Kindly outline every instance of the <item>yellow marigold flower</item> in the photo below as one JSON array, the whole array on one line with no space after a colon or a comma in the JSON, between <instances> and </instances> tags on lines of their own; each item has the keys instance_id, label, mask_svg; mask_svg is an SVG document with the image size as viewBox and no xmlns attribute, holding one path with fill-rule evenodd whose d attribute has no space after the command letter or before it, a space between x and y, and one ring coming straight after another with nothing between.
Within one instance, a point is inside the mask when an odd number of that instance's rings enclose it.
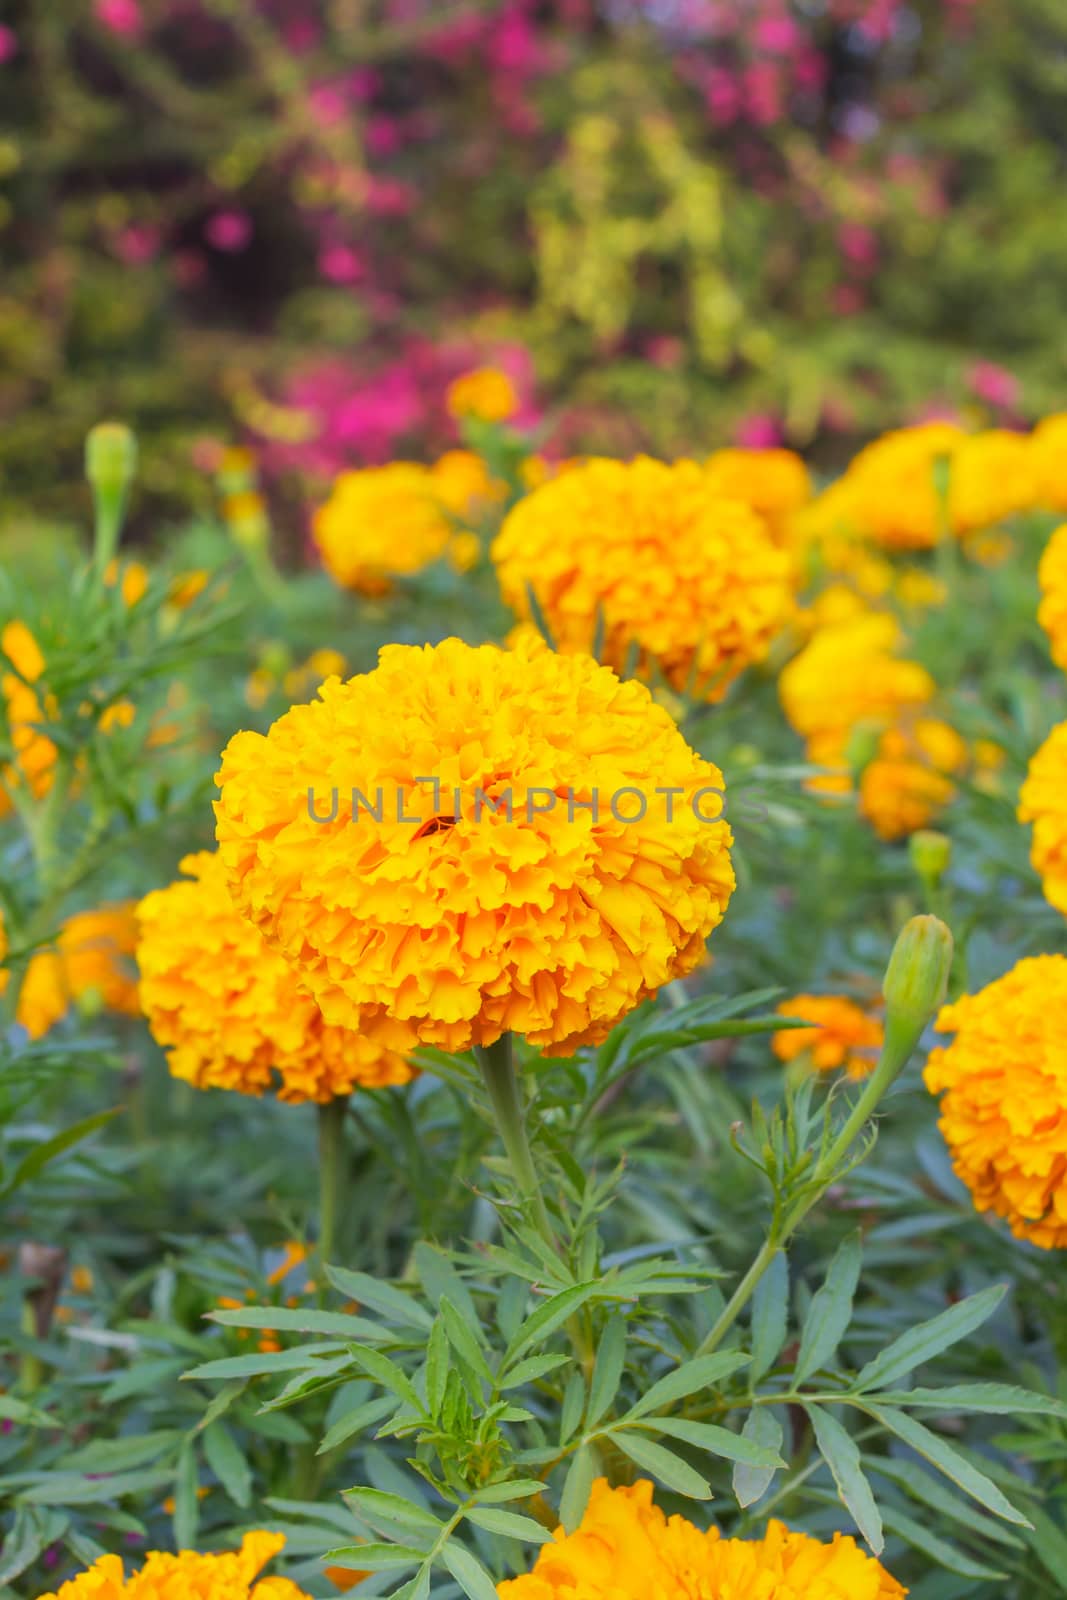
<instances>
[{"instance_id":1,"label":"yellow marigold flower","mask_svg":"<svg viewBox=\"0 0 1067 1600\"><path fill-rule=\"evenodd\" d=\"M531 1574L498 1585L500 1600L677 1600L831 1600L901 1600L908 1592L849 1536L835 1534L829 1544L770 1520L762 1538L750 1540L724 1538L715 1526L704 1532L678 1514L668 1518L653 1502L653 1486L647 1481L613 1489L601 1478L594 1483L587 1508L578 1529L568 1536L561 1527L539 1553Z\"/></svg>"},{"instance_id":2,"label":"yellow marigold flower","mask_svg":"<svg viewBox=\"0 0 1067 1600\"><path fill-rule=\"evenodd\" d=\"M508 493L506 484L491 477L483 459L473 451L456 449L445 453L429 468L433 491L447 510L460 520L481 520L489 510L501 503Z\"/></svg>"},{"instance_id":3,"label":"yellow marigold flower","mask_svg":"<svg viewBox=\"0 0 1067 1600\"><path fill-rule=\"evenodd\" d=\"M16 619L7 623L0 633L0 653L16 670L0 674L0 696L4 702L8 735L16 759L10 767L0 768L0 816L12 808L8 791L12 785L23 785L38 799L51 788L58 753L55 744L39 729L55 706L47 695L43 704L33 686L45 672L45 661L36 640L24 623Z\"/></svg>"},{"instance_id":4,"label":"yellow marigold flower","mask_svg":"<svg viewBox=\"0 0 1067 1600\"><path fill-rule=\"evenodd\" d=\"M75 1005L133 1016L140 1015L136 981L131 960L136 942L135 904L131 900L72 915L60 930L53 947L37 951L28 963L19 997L17 1020L33 1038L40 1038Z\"/></svg>"},{"instance_id":5,"label":"yellow marigold flower","mask_svg":"<svg viewBox=\"0 0 1067 1600\"><path fill-rule=\"evenodd\" d=\"M193 603L205 589L209 581L209 573L204 569L195 569L176 575L171 584L168 596L169 604L179 609L185 609Z\"/></svg>"},{"instance_id":6,"label":"yellow marigold flower","mask_svg":"<svg viewBox=\"0 0 1067 1600\"><path fill-rule=\"evenodd\" d=\"M753 449L733 448L716 451L706 463L709 481L715 497L738 500L751 507L764 518L777 543L787 543L793 518L811 499L812 491L809 473L801 457L788 449Z\"/></svg>"},{"instance_id":7,"label":"yellow marigold flower","mask_svg":"<svg viewBox=\"0 0 1067 1600\"><path fill-rule=\"evenodd\" d=\"M128 700L122 700L105 707L100 716L98 725L100 733L108 733L117 728L124 729L132 725L136 717L136 708L133 702Z\"/></svg>"},{"instance_id":8,"label":"yellow marigold flower","mask_svg":"<svg viewBox=\"0 0 1067 1600\"><path fill-rule=\"evenodd\" d=\"M1067 412L1045 418L1033 432L1030 441L1038 504L1058 512L1067 512Z\"/></svg>"},{"instance_id":9,"label":"yellow marigold flower","mask_svg":"<svg viewBox=\"0 0 1067 1600\"><path fill-rule=\"evenodd\" d=\"M917 611L931 609L945 604L949 594L944 582L929 572L919 567L908 567L901 570L896 578L895 587L896 598L904 608Z\"/></svg>"},{"instance_id":10,"label":"yellow marigold flower","mask_svg":"<svg viewBox=\"0 0 1067 1600\"><path fill-rule=\"evenodd\" d=\"M510 377L500 368L484 366L462 374L449 385L446 394L446 405L450 415L457 419L472 417L482 421L494 423L505 421L516 413L519 403L518 394Z\"/></svg>"},{"instance_id":11,"label":"yellow marigold flower","mask_svg":"<svg viewBox=\"0 0 1067 1600\"><path fill-rule=\"evenodd\" d=\"M360 1086L376 1088L409 1081L415 1073L402 1056L378 1046L357 1032L327 1023L293 970L234 907L221 861L208 851L185 857L179 868L189 876L146 896L137 908L140 936L136 952L141 972L140 999L153 1036L166 1050L171 1074L199 1088L221 1088L257 1095L276 1086L281 1101L325 1103Z\"/></svg>"},{"instance_id":12,"label":"yellow marigold flower","mask_svg":"<svg viewBox=\"0 0 1067 1600\"><path fill-rule=\"evenodd\" d=\"M111 588L119 584L122 599L127 607L132 607L143 597L149 586L149 571L142 563L134 561L121 568L117 558L113 558L104 570L104 583Z\"/></svg>"},{"instance_id":13,"label":"yellow marigold flower","mask_svg":"<svg viewBox=\"0 0 1067 1600\"><path fill-rule=\"evenodd\" d=\"M847 735L861 723L892 724L904 710L922 708L932 699L936 688L930 674L919 664L896 655L901 643L900 628L891 616L869 612L850 621L821 629L797 656L783 669L779 680L780 702L793 729L803 736Z\"/></svg>"},{"instance_id":14,"label":"yellow marigold flower","mask_svg":"<svg viewBox=\"0 0 1067 1600\"><path fill-rule=\"evenodd\" d=\"M331 676L344 676L347 672L347 663L342 653L334 648L322 647L313 651L305 662L286 671L281 681L285 694L293 701L315 691L321 683Z\"/></svg>"},{"instance_id":15,"label":"yellow marigold flower","mask_svg":"<svg viewBox=\"0 0 1067 1600\"><path fill-rule=\"evenodd\" d=\"M447 554L449 562L453 569L461 574L471 571L477 566L482 554L482 544L477 534L470 531L461 531L450 540Z\"/></svg>"},{"instance_id":16,"label":"yellow marigold flower","mask_svg":"<svg viewBox=\"0 0 1067 1600\"><path fill-rule=\"evenodd\" d=\"M562 657L530 641L510 651L450 639L435 647L387 646L375 672L322 686L317 702L292 708L266 735L240 732L223 752L216 816L220 851L241 909L296 967L332 1022L354 1028L390 1029L454 1051L491 1043L509 1029L558 1055L604 1038L619 1019L662 985L696 966L733 890L729 828L721 818L722 773L690 750L669 715L640 683L623 683L587 656Z\"/></svg>"},{"instance_id":17,"label":"yellow marigold flower","mask_svg":"<svg viewBox=\"0 0 1067 1600\"><path fill-rule=\"evenodd\" d=\"M453 526L435 490L432 474L425 466L400 462L386 466L343 473L335 482L330 498L314 515L311 532L328 571L341 586L369 595L387 593L394 578L416 573L446 552Z\"/></svg>"},{"instance_id":18,"label":"yellow marigold flower","mask_svg":"<svg viewBox=\"0 0 1067 1600\"><path fill-rule=\"evenodd\" d=\"M197 1600L309 1600L292 1581L279 1577L257 1578L260 1572L285 1544L285 1535L259 1531L244 1534L239 1551L214 1554L149 1552L142 1566L126 1577L121 1556L108 1554L99 1558L92 1567L62 1585L57 1592L41 1596L41 1600L176 1600L183 1596L195 1596Z\"/></svg>"},{"instance_id":19,"label":"yellow marigold flower","mask_svg":"<svg viewBox=\"0 0 1067 1600\"><path fill-rule=\"evenodd\" d=\"M782 1002L777 1007L778 1014L812 1022L811 1028L780 1030L773 1035L772 1049L780 1061L789 1062L800 1056L807 1056L817 1071L844 1069L851 1079L860 1079L872 1071L882 1046L884 1034L882 1023L853 1001L842 996L818 996L803 994Z\"/></svg>"},{"instance_id":20,"label":"yellow marigold flower","mask_svg":"<svg viewBox=\"0 0 1067 1600\"><path fill-rule=\"evenodd\" d=\"M603 637L600 659L620 672L634 654L640 676L658 669L673 687L718 700L745 666L761 659L794 612L790 555L776 547L761 517L741 502L714 498L706 471L692 462L663 463L642 456L632 462L594 459L543 485L513 507L491 549L503 596L521 618L529 618L532 589L560 650L590 652L600 631Z\"/></svg>"},{"instance_id":21,"label":"yellow marigold flower","mask_svg":"<svg viewBox=\"0 0 1067 1600\"><path fill-rule=\"evenodd\" d=\"M938 421L887 433L859 452L840 481L842 487L832 486L834 520L891 551L934 547L941 535L944 513L937 485L937 463L946 457L953 461L967 436L953 424ZM825 508L823 516L831 520Z\"/></svg>"},{"instance_id":22,"label":"yellow marigold flower","mask_svg":"<svg viewBox=\"0 0 1067 1600\"><path fill-rule=\"evenodd\" d=\"M1067 671L1067 522L1054 531L1043 553L1038 570L1042 598L1038 611L1038 621L1048 636L1053 660L1062 670Z\"/></svg>"},{"instance_id":23,"label":"yellow marigold flower","mask_svg":"<svg viewBox=\"0 0 1067 1600\"><path fill-rule=\"evenodd\" d=\"M1052 906L1067 915L1067 721L1057 725L1031 759L1026 780L1021 789L1018 817L1021 822L1033 824L1030 860L1041 879L1044 895Z\"/></svg>"},{"instance_id":24,"label":"yellow marigold flower","mask_svg":"<svg viewBox=\"0 0 1067 1600\"><path fill-rule=\"evenodd\" d=\"M955 788L948 775L960 772L967 762L967 744L950 725L936 718L920 718L910 723L889 729L882 735L876 756L864 767L859 786L859 810L883 839L894 841L927 826L941 809L954 798Z\"/></svg>"},{"instance_id":25,"label":"yellow marigold flower","mask_svg":"<svg viewBox=\"0 0 1067 1600\"><path fill-rule=\"evenodd\" d=\"M955 1035L949 1046L932 1051L924 1076L930 1093L942 1094L940 1125L957 1174L970 1189L978 1211L990 1211L1007 1220L1014 1235L1045 1248L1067 1248L1067 1118L1063 1113L1067 1091L1067 1051L1064 1047L1064 1017L1067 1012L1067 957L1044 955L1021 960L1009 973L979 991L943 1008L937 1020L937 1031Z\"/></svg>"},{"instance_id":26,"label":"yellow marigold flower","mask_svg":"<svg viewBox=\"0 0 1067 1600\"><path fill-rule=\"evenodd\" d=\"M949 480L948 502L950 521L954 531L962 536L987 528L1034 505L1038 496L1030 439L1025 435L1005 429L993 429L963 438L953 454Z\"/></svg>"}]
</instances>

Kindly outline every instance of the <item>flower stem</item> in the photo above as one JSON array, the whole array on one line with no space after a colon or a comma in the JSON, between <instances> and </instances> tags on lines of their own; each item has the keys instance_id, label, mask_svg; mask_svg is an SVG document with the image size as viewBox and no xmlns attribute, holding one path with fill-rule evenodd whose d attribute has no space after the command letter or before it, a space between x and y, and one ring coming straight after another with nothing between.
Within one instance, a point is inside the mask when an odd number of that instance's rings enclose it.
<instances>
[{"instance_id":1,"label":"flower stem","mask_svg":"<svg viewBox=\"0 0 1067 1600\"><path fill-rule=\"evenodd\" d=\"M505 1033L492 1045L473 1049L493 1108L494 1117L523 1200L531 1207L540 1232L554 1250L558 1247L541 1191L527 1134L524 1108L514 1061L513 1039L510 1033Z\"/></svg>"},{"instance_id":2,"label":"flower stem","mask_svg":"<svg viewBox=\"0 0 1067 1600\"><path fill-rule=\"evenodd\" d=\"M322 1263L330 1262L335 1255L338 1221L345 1198L348 1169L345 1146L344 1129L348 1103L347 1096L337 1096L318 1108L320 1205L319 1256Z\"/></svg>"}]
</instances>

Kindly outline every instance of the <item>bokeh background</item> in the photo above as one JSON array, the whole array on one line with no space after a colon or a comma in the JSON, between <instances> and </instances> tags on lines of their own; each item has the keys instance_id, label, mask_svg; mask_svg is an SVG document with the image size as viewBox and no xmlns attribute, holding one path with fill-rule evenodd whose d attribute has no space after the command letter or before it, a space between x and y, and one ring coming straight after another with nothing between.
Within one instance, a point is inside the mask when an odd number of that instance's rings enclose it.
<instances>
[{"instance_id":1,"label":"bokeh background","mask_svg":"<svg viewBox=\"0 0 1067 1600\"><path fill-rule=\"evenodd\" d=\"M88 426L111 413L137 427L143 453L139 517L190 508L214 494L209 468L220 444L251 444L270 492L299 513L342 466L433 454L456 440L442 397L455 374L486 359L510 371L548 454L705 451L722 443L789 443L831 471L875 431L940 413L981 425L1021 425L1061 406L1067 372L1067 211L1064 206L1067 11L1062 0L44 0L0 0L0 503L9 526L29 506L60 521L82 505L81 448Z\"/></svg>"}]
</instances>

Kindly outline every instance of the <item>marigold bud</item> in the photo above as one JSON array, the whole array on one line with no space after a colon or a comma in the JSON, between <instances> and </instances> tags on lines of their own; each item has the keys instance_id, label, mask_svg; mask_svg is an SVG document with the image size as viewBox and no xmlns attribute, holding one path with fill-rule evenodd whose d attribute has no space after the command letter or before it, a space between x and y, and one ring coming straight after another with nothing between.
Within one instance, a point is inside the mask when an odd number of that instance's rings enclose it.
<instances>
[{"instance_id":1,"label":"marigold bud","mask_svg":"<svg viewBox=\"0 0 1067 1600\"><path fill-rule=\"evenodd\" d=\"M124 423L106 422L94 426L87 435L85 453L86 476L98 495L121 495L126 491L135 476L137 465L137 447L135 435Z\"/></svg>"},{"instance_id":2,"label":"marigold bud","mask_svg":"<svg viewBox=\"0 0 1067 1600\"><path fill-rule=\"evenodd\" d=\"M934 915L920 915L909 920L898 935L885 975L883 990L887 1011L887 1029L911 1034L916 1041L926 1024L944 1001L952 964L954 945L953 936L944 922Z\"/></svg>"},{"instance_id":3,"label":"marigold bud","mask_svg":"<svg viewBox=\"0 0 1067 1600\"><path fill-rule=\"evenodd\" d=\"M909 842L909 851L912 863L918 875L927 887L933 889L937 888L951 862L952 848L948 835L932 830L920 830L911 835Z\"/></svg>"}]
</instances>

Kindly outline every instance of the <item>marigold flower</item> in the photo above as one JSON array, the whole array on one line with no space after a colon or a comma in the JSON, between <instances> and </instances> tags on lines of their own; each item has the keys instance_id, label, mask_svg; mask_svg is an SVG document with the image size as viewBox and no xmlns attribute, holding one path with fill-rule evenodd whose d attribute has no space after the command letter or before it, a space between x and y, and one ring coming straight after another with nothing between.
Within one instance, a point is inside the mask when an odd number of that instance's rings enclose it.
<instances>
[{"instance_id":1,"label":"marigold flower","mask_svg":"<svg viewBox=\"0 0 1067 1600\"><path fill-rule=\"evenodd\" d=\"M221 861L209 851L185 857L179 868L189 876L146 896L137 908L140 936L136 952L141 972L140 999L153 1036L166 1049L171 1074L199 1088L221 1088L257 1095L276 1086L281 1101L325 1103L360 1086L379 1087L407 1082L415 1074L403 1057L346 1028L329 1025L291 967L235 908Z\"/></svg>"},{"instance_id":2,"label":"marigold flower","mask_svg":"<svg viewBox=\"0 0 1067 1600\"><path fill-rule=\"evenodd\" d=\"M1034 505L1037 498L1037 485L1030 439L1026 435L1006 429L993 429L963 438L953 454L949 481L948 506L952 528L961 537L989 527Z\"/></svg>"},{"instance_id":3,"label":"marigold flower","mask_svg":"<svg viewBox=\"0 0 1067 1600\"><path fill-rule=\"evenodd\" d=\"M54 743L40 729L54 707L50 697L46 696L43 704L34 686L45 672L45 661L36 639L24 623L17 619L7 623L0 633L0 653L16 670L0 674L0 693L5 707L8 738L16 756L12 766L0 768L0 816L11 810L11 786L23 786L39 799L51 788L58 752Z\"/></svg>"},{"instance_id":4,"label":"marigold flower","mask_svg":"<svg viewBox=\"0 0 1067 1600\"><path fill-rule=\"evenodd\" d=\"M1045 418L1032 433L1030 443L1038 504L1058 512L1067 512L1067 412Z\"/></svg>"},{"instance_id":5,"label":"marigold flower","mask_svg":"<svg viewBox=\"0 0 1067 1600\"><path fill-rule=\"evenodd\" d=\"M1038 570L1038 577L1043 597L1038 610L1038 620L1049 639L1052 658L1061 669L1067 672L1067 522L1054 531L1042 555Z\"/></svg>"},{"instance_id":6,"label":"marigold flower","mask_svg":"<svg viewBox=\"0 0 1067 1600\"><path fill-rule=\"evenodd\" d=\"M802 994L780 1003L776 1008L779 1015L798 1018L813 1023L811 1028L778 1030L773 1036L772 1049L781 1062L790 1062L801 1056L807 1056L817 1071L844 1069L851 1080L862 1078L872 1071L883 1042L883 1024L853 1001L843 996L821 996Z\"/></svg>"},{"instance_id":7,"label":"marigold flower","mask_svg":"<svg viewBox=\"0 0 1067 1600\"><path fill-rule=\"evenodd\" d=\"M507 485L491 476L483 459L473 451L456 449L445 453L430 468L433 491L448 511L461 521L480 520L507 497Z\"/></svg>"},{"instance_id":8,"label":"marigold flower","mask_svg":"<svg viewBox=\"0 0 1067 1600\"><path fill-rule=\"evenodd\" d=\"M507 651L450 639L435 647L386 646L376 670L344 684L331 679L312 704L294 707L264 735L240 732L223 752L216 816L220 851L241 909L298 970L332 1024L394 1032L453 1050L489 1044L510 1029L556 1055L602 1039L629 1009L698 963L734 889L729 828L721 818L722 773L689 749L670 716L641 684L622 682L587 656L562 657L535 642Z\"/></svg>"},{"instance_id":9,"label":"marigold flower","mask_svg":"<svg viewBox=\"0 0 1067 1600\"><path fill-rule=\"evenodd\" d=\"M936 1022L938 1031L955 1035L950 1045L932 1051L924 1076L930 1093L942 1095L940 1124L957 1174L971 1191L977 1209L1006 1219L1014 1235L1044 1248L1067 1248L1067 1055L1063 1023L1067 1010L1067 956L1046 955L1020 960L1010 972L979 991L943 1008Z\"/></svg>"},{"instance_id":10,"label":"marigold flower","mask_svg":"<svg viewBox=\"0 0 1067 1600\"><path fill-rule=\"evenodd\" d=\"M621 672L633 656L640 676L657 668L671 685L717 701L745 667L761 659L794 612L790 555L777 548L763 520L741 501L715 499L706 470L689 461L668 465L642 456L631 463L595 458L544 484L513 507L491 549L504 598L522 619L531 617L530 590L534 593L559 649L590 652L601 633L600 659Z\"/></svg>"},{"instance_id":11,"label":"marigold flower","mask_svg":"<svg viewBox=\"0 0 1067 1600\"><path fill-rule=\"evenodd\" d=\"M724 1538L715 1526L704 1532L678 1514L669 1518L653 1503L653 1486L647 1481L613 1489L602 1479L595 1481L582 1522L572 1535L557 1528L552 1542L542 1547L531 1573L498 1585L499 1600L652 1600L733 1600L737 1597L767 1600L901 1600L908 1592L849 1536L836 1534L828 1544L771 1520L762 1538L749 1540Z\"/></svg>"},{"instance_id":12,"label":"marigold flower","mask_svg":"<svg viewBox=\"0 0 1067 1600\"><path fill-rule=\"evenodd\" d=\"M889 550L923 549L936 545L944 528L945 513L937 481L937 464L946 458L952 461L966 435L952 423L937 421L884 434L858 453L841 479L816 501L812 511L825 525L849 529ZM819 504L831 496L828 507Z\"/></svg>"},{"instance_id":13,"label":"marigold flower","mask_svg":"<svg viewBox=\"0 0 1067 1600\"><path fill-rule=\"evenodd\" d=\"M415 574L445 553L452 534L452 523L437 492L430 469L413 463L397 462L384 467L345 472L336 480L329 500L314 513L312 535L328 571L341 586L373 596L389 592L393 578Z\"/></svg>"},{"instance_id":14,"label":"marigold flower","mask_svg":"<svg viewBox=\"0 0 1067 1600\"><path fill-rule=\"evenodd\" d=\"M1058 910L1067 915L1067 721L1055 726L1048 737L1031 758L1026 779L1021 789L1018 817L1021 822L1033 824L1030 859L1041 880L1045 898Z\"/></svg>"},{"instance_id":15,"label":"marigold flower","mask_svg":"<svg viewBox=\"0 0 1067 1600\"><path fill-rule=\"evenodd\" d=\"M511 378L501 369L490 366L483 366L460 375L449 386L446 392L446 406L451 416L457 419L472 417L485 422L496 423L508 420L518 410L519 398Z\"/></svg>"},{"instance_id":16,"label":"marigold flower","mask_svg":"<svg viewBox=\"0 0 1067 1600\"><path fill-rule=\"evenodd\" d=\"M910 723L890 729L882 735L877 755L864 767L859 784L860 812L883 839L893 841L927 826L940 810L954 798L955 788L949 776L961 772L967 761L967 744L950 725L936 718L920 718Z\"/></svg>"},{"instance_id":17,"label":"marigold flower","mask_svg":"<svg viewBox=\"0 0 1067 1600\"><path fill-rule=\"evenodd\" d=\"M142 1566L126 1577L121 1556L108 1554L101 1557L88 1569L62 1585L57 1592L41 1596L41 1600L153 1600L177 1600L178 1596L196 1596L196 1600L309 1600L292 1581L275 1576L257 1579L262 1569L285 1544L284 1534L256 1531L245 1534L239 1550L216 1554L149 1552Z\"/></svg>"},{"instance_id":18,"label":"marigold flower","mask_svg":"<svg viewBox=\"0 0 1067 1600\"><path fill-rule=\"evenodd\" d=\"M16 1021L26 1028L32 1038L42 1038L75 1004L132 1016L141 1014L131 958L137 938L132 900L74 914L62 925L53 947L40 950L29 960L19 995Z\"/></svg>"},{"instance_id":19,"label":"marigold flower","mask_svg":"<svg viewBox=\"0 0 1067 1600\"><path fill-rule=\"evenodd\" d=\"M791 450L779 448L730 448L717 451L708 458L706 469L713 494L717 497L742 501L763 517L777 543L785 544L790 536L791 525L796 513L810 501L812 493L810 476L802 458Z\"/></svg>"}]
</instances>

